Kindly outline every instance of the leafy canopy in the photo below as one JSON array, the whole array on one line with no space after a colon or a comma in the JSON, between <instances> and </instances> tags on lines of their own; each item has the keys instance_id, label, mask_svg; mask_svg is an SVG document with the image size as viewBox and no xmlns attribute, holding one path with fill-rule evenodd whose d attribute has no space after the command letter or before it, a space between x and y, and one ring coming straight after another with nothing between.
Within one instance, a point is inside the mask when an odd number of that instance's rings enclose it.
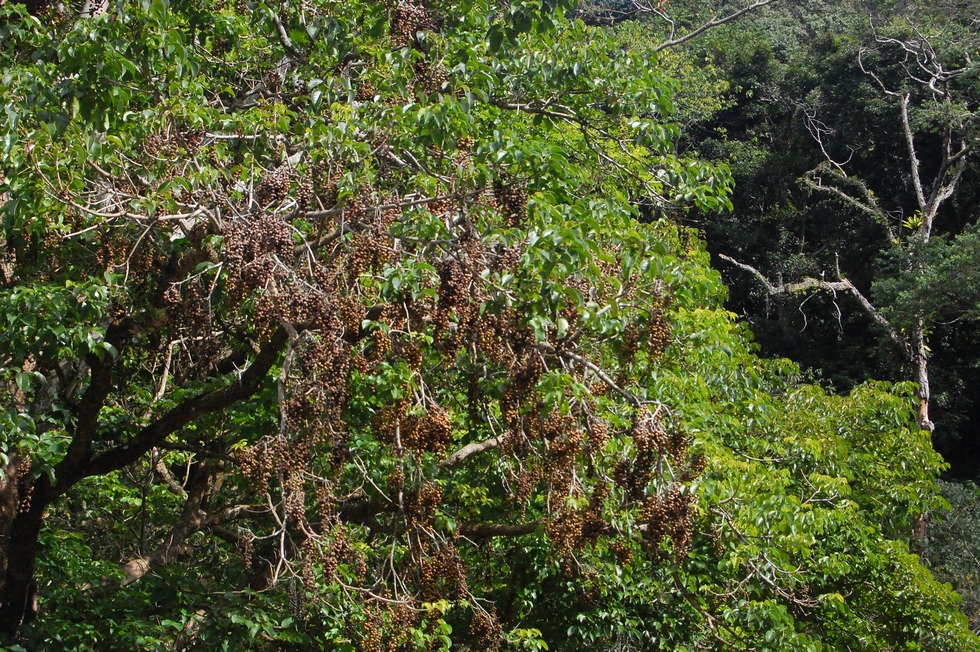
<instances>
[{"instance_id":1,"label":"leafy canopy","mask_svg":"<svg viewBox=\"0 0 980 652\"><path fill-rule=\"evenodd\" d=\"M714 649L969 649L974 643L949 589L935 582L903 541L912 519L935 506L939 460L914 424L908 386L870 385L841 398L798 383L795 367L756 359L748 334L721 305L726 292L696 236L667 219L693 205L705 211L729 206L728 169L677 154L673 82L663 77L655 57L622 49L553 2L400 4L318 1L285 5L155 1L119 3L99 17L31 16L20 5L2 5L4 262L0 303L4 416L0 572L0 622L14 642L67 649L282 648L383 649ZM33 587L40 587L39 615L31 621Z\"/></svg>"}]
</instances>

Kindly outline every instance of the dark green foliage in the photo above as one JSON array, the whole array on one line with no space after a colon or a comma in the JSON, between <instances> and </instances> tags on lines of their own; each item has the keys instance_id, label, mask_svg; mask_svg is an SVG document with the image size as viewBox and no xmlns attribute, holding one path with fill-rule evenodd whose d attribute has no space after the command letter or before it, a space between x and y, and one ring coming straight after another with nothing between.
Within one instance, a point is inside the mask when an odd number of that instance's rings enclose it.
<instances>
[{"instance_id":1,"label":"dark green foliage","mask_svg":"<svg viewBox=\"0 0 980 652\"><path fill-rule=\"evenodd\" d=\"M690 46L694 57L710 56L732 85L734 104L689 131L690 146L709 157L730 161L738 188L733 211L703 218L710 249L754 265L771 280L789 282L805 277L836 280L838 272L853 282L897 328L912 334L911 323L924 319L932 364L937 445L945 450L976 434L974 368L980 352L969 344L974 328L971 230L978 219L975 208L980 179L974 165L968 165L935 221L933 234L941 237L924 251L914 236L921 223L899 108L901 94L910 93L910 122L926 191L940 168L944 134L951 133L951 153L976 138L978 72L967 56L978 45L971 3L961 3L951 12L932 3L808 3L779 3L744 21L716 30ZM731 307L748 318L765 353L789 356L841 391L865 379L913 377L913 364L849 295L770 296L751 276L722 263L718 264L732 286ZM923 82L933 61L952 73L941 82L946 95L936 95ZM875 202L875 215L827 190L831 185L845 194ZM971 475L975 471L958 455L956 473ZM950 243L964 237L954 256ZM944 342L959 342L960 348L945 347Z\"/></svg>"},{"instance_id":2,"label":"dark green foliage","mask_svg":"<svg viewBox=\"0 0 980 652\"><path fill-rule=\"evenodd\" d=\"M923 556L938 579L951 584L963 598L961 608L970 620L971 629L976 632L980 627L980 559L977 554L980 549L980 489L971 482L941 482L942 495L949 503L948 509L937 510L932 517Z\"/></svg>"}]
</instances>

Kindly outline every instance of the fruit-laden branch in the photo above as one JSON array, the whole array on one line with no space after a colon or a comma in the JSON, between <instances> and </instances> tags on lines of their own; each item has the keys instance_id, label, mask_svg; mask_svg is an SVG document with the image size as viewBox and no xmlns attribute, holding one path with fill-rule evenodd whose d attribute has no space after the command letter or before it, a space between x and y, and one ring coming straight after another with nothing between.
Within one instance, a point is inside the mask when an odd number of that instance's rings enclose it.
<instances>
[{"instance_id":1,"label":"fruit-laden branch","mask_svg":"<svg viewBox=\"0 0 980 652\"><path fill-rule=\"evenodd\" d=\"M837 272L838 280L832 281L807 277L799 281L787 284L781 283L775 284L771 281L756 268L736 260L724 254L719 254L720 258L741 269L753 275L765 288L770 295L791 295L816 290L835 292L841 291L850 294L870 317L886 331L892 341L907 359L910 355L910 349L909 344L901 334L850 281Z\"/></svg>"},{"instance_id":2,"label":"fruit-laden branch","mask_svg":"<svg viewBox=\"0 0 980 652\"><path fill-rule=\"evenodd\" d=\"M585 366L610 388L626 400L633 406L638 407L643 403L638 397L622 388L604 371L597 365L585 357L571 351L563 350L559 350L549 343L545 342L537 343L537 348L543 352L556 355L565 359L579 363Z\"/></svg>"}]
</instances>

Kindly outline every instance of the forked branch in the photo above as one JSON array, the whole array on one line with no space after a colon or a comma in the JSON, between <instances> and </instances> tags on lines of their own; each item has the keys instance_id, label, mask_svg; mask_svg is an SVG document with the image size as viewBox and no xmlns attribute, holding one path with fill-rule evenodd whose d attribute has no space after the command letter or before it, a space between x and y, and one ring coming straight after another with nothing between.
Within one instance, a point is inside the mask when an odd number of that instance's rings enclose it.
<instances>
[{"instance_id":1,"label":"forked branch","mask_svg":"<svg viewBox=\"0 0 980 652\"><path fill-rule=\"evenodd\" d=\"M851 295L858 303L864 312L883 328L896 346L907 359L910 354L909 344L901 334L874 306L851 281L841 275L838 269L836 281L806 277L794 283L783 283L775 284L756 268L736 260L724 254L719 254L719 258L754 276L766 289L769 294L775 296L797 294L812 291L844 292Z\"/></svg>"}]
</instances>

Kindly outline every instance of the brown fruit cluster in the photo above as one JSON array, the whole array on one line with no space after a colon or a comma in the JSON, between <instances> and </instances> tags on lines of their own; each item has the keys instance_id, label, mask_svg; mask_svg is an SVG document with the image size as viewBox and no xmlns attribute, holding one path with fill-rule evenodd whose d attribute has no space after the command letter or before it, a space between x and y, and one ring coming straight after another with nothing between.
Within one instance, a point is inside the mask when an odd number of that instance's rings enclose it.
<instances>
[{"instance_id":1,"label":"brown fruit cluster","mask_svg":"<svg viewBox=\"0 0 980 652\"><path fill-rule=\"evenodd\" d=\"M524 428L524 418L522 414L522 407L530 403L534 403L538 383L546 368L539 354L530 347L526 347L517 358L513 360L508 370L509 381L500 400L500 407L504 422L513 432L522 432Z\"/></svg>"},{"instance_id":2,"label":"brown fruit cluster","mask_svg":"<svg viewBox=\"0 0 980 652\"><path fill-rule=\"evenodd\" d=\"M435 511L442 502L442 490L439 485L432 483L425 483L416 491L408 492L405 496L404 504L405 516L410 522L421 523L429 523Z\"/></svg>"},{"instance_id":3,"label":"brown fruit cluster","mask_svg":"<svg viewBox=\"0 0 980 652\"><path fill-rule=\"evenodd\" d=\"M390 623L390 634L385 648L387 652L407 652L407 650L414 649L410 640L410 630L418 626L422 619L423 611L415 605L414 601L405 600L393 604L387 603L386 608Z\"/></svg>"},{"instance_id":4,"label":"brown fruit cluster","mask_svg":"<svg viewBox=\"0 0 980 652\"><path fill-rule=\"evenodd\" d=\"M536 465L531 465L526 462L523 468L518 472L514 478L513 499L519 509L521 518L524 518L532 496L535 490L541 481L542 475L540 468Z\"/></svg>"},{"instance_id":5,"label":"brown fruit cluster","mask_svg":"<svg viewBox=\"0 0 980 652\"><path fill-rule=\"evenodd\" d=\"M297 465L287 469L280 484L283 497L284 513L295 523L302 523L306 521L306 503L302 468Z\"/></svg>"},{"instance_id":6,"label":"brown fruit cluster","mask_svg":"<svg viewBox=\"0 0 980 652\"><path fill-rule=\"evenodd\" d=\"M656 549L661 542L669 538L673 546L672 551L676 560L684 557L688 552L692 535L692 517L694 496L689 492L684 492L680 484L674 483L663 493L648 498L641 507L639 518L645 526L644 541L650 549Z\"/></svg>"},{"instance_id":7,"label":"brown fruit cluster","mask_svg":"<svg viewBox=\"0 0 980 652\"><path fill-rule=\"evenodd\" d=\"M222 350L213 321L210 290L210 283L205 284L205 278L199 277L190 279L180 284L173 284L164 292L163 305L167 315L166 320L178 334L182 336L182 349L195 360L199 378L211 373L211 366L218 358Z\"/></svg>"},{"instance_id":8,"label":"brown fruit cluster","mask_svg":"<svg viewBox=\"0 0 980 652\"><path fill-rule=\"evenodd\" d=\"M388 474L386 480L386 488L390 496L396 497L404 491L405 483L405 479L404 470L401 464L396 464Z\"/></svg>"},{"instance_id":9,"label":"brown fruit cluster","mask_svg":"<svg viewBox=\"0 0 980 652\"><path fill-rule=\"evenodd\" d=\"M654 308L647 318L632 322L627 326L623 336L620 352L621 359L624 364L628 364L634 360L637 353L643 351L653 360L660 359L670 343L671 326L665 315L665 302Z\"/></svg>"},{"instance_id":10,"label":"brown fruit cluster","mask_svg":"<svg viewBox=\"0 0 980 652\"><path fill-rule=\"evenodd\" d=\"M465 568L455 545L452 541L446 541L437 546L430 545L420 570L420 580L423 601L432 602L442 598L454 599L466 594L467 588L467 582Z\"/></svg>"},{"instance_id":11,"label":"brown fruit cluster","mask_svg":"<svg viewBox=\"0 0 980 652\"><path fill-rule=\"evenodd\" d=\"M353 627L351 632L354 638L359 641L358 648L359 652L381 652L384 650L383 639L384 624L380 608L369 602L365 607L365 618L361 627Z\"/></svg>"},{"instance_id":12,"label":"brown fruit cluster","mask_svg":"<svg viewBox=\"0 0 980 652\"><path fill-rule=\"evenodd\" d=\"M618 539L613 541L609 545L609 549L615 556L619 565L626 566L632 563L633 559L633 549L624 541Z\"/></svg>"},{"instance_id":13,"label":"brown fruit cluster","mask_svg":"<svg viewBox=\"0 0 980 652\"><path fill-rule=\"evenodd\" d=\"M625 459L616 464L614 474L615 482L623 489L630 500L639 500L644 496L661 459L670 457L676 465L684 460L688 441L678 429L670 434L667 433L658 412L651 412L646 406L636 414L630 433L637 451L633 460Z\"/></svg>"},{"instance_id":14,"label":"brown fruit cluster","mask_svg":"<svg viewBox=\"0 0 980 652\"><path fill-rule=\"evenodd\" d=\"M169 160L174 158L177 154L177 143L169 134L163 133L151 133L144 138L143 145L144 152L151 157Z\"/></svg>"},{"instance_id":15,"label":"brown fruit cluster","mask_svg":"<svg viewBox=\"0 0 980 652\"><path fill-rule=\"evenodd\" d=\"M646 350L652 359L658 359L663 355L670 343L671 335L671 327L664 313L664 308L660 307L648 318L646 337Z\"/></svg>"},{"instance_id":16,"label":"brown fruit cluster","mask_svg":"<svg viewBox=\"0 0 980 652\"><path fill-rule=\"evenodd\" d=\"M322 577L317 577L313 574L315 570L310 564L310 577L307 584L309 588L314 589L319 581L332 581L336 576L339 565L349 561L355 556L355 551L351 544L349 532L343 523L335 522L330 528L325 538L326 544L319 553L319 557L322 567ZM315 559L317 555L309 554L303 558Z\"/></svg>"},{"instance_id":17,"label":"brown fruit cluster","mask_svg":"<svg viewBox=\"0 0 980 652\"><path fill-rule=\"evenodd\" d=\"M337 206L339 195L339 183L343 175L340 169L331 169L323 160L319 160L310 166L308 174L314 195L318 197L324 208L329 209Z\"/></svg>"},{"instance_id":18,"label":"brown fruit cluster","mask_svg":"<svg viewBox=\"0 0 980 652\"><path fill-rule=\"evenodd\" d=\"M416 84L416 93L422 95L426 96L444 92L449 81L449 75L441 65L422 59L415 63L414 68Z\"/></svg>"},{"instance_id":19,"label":"brown fruit cluster","mask_svg":"<svg viewBox=\"0 0 980 652\"><path fill-rule=\"evenodd\" d=\"M253 445L238 451L236 456L239 467L253 489L259 493L264 493L268 486L271 475L271 468L267 447L260 445Z\"/></svg>"},{"instance_id":20,"label":"brown fruit cluster","mask_svg":"<svg viewBox=\"0 0 980 652\"><path fill-rule=\"evenodd\" d=\"M287 271L277 266L277 259L282 262L291 262L293 258L294 239L291 227L281 217L270 214L259 214L226 221L224 230L225 244L223 256L227 271L227 291L234 307L254 292L268 287L287 275Z\"/></svg>"},{"instance_id":21,"label":"brown fruit cluster","mask_svg":"<svg viewBox=\"0 0 980 652\"><path fill-rule=\"evenodd\" d=\"M664 455L674 451L668 451L670 439L665 430L660 416L647 408L643 408L634 420L631 434L639 457L649 454Z\"/></svg>"},{"instance_id":22,"label":"brown fruit cluster","mask_svg":"<svg viewBox=\"0 0 980 652\"><path fill-rule=\"evenodd\" d=\"M345 218L351 221L362 225L362 229L351 239L348 250L346 267L349 278L353 280L362 274L369 271L375 272L391 261L395 252L393 240L390 234L391 227L401 214L394 209L369 211L367 199L359 195L347 199L344 208ZM366 216L370 211L371 217Z\"/></svg>"},{"instance_id":23,"label":"brown fruit cluster","mask_svg":"<svg viewBox=\"0 0 980 652\"><path fill-rule=\"evenodd\" d=\"M416 42L418 32L437 31L441 28L442 21L436 13L422 6L409 1L400 3L392 10L390 31L392 43L396 48L402 48Z\"/></svg>"},{"instance_id":24,"label":"brown fruit cluster","mask_svg":"<svg viewBox=\"0 0 980 652\"><path fill-rule=\"evenodd\" d=\"M349 398L349 375L352 345L337 336L327 334L313 337L297 354L295 364L295 373L286 386L286 401L284 407L293 436L289 450L289 457L299 469L310 462L324 443L328 446L335 464L346 456L344 414ZM333 334L339 330L336 321L327 319L322 332Z\"/></svg>"},{"instance_id":25,"label":"brown fruit cluster","mask_svg":"<svg viewBox=\"0 0 980 652\"><path fill-rule=\"evenodd\" d=\"M469 627L469 631L474 643L474 649L482 650L488 652L495 652L500 649L503 638L502 628L497 618L495 609L487 611L481 609L474 611Z\"/></svg>"},{"instance_id":26,"label":"brown fruit cluster","mask_svg":"<svg viewBox=\"0 0 980 652\"><path fill-rule=\"evenodd\" d=\"M448 450L452 442L452 424L448 414L444 409L438 406L432 406L424 417L409 416L401 421L399 426L402 445L407 449L418 452L431 452L444 455Z\"/></svg>"},{"instance_id":27,"label":"brown fruit cluster","mask_svg":"<svg viewBox=\"0 0 980 652\"><path fill-rule=\"evenodd\" d=\"M23 512L29 509L34 487L34 483L31 480L30 470L32 465L32 460L30 456L26 456L22 457L18 456L17 462L13 467L13 475L7 479L7 482L16 483L17 489L15 495L19 498L18 511Z\"/></svg>"},{"instance_id":28,"label":"brown fruit cluster","mask_svg":"<svg viewBox=\"0 0 980 652\"><path fill-rule=\"evenodd\" d=\"M479 317L479 305L481 298L475 272L467 258L454 258L441 261L436 267L439 275L437 311L435 317L435 333L443 349L448 352L454 351L463 345Z\"/></svg>"},{"instance_id":29,"label":"brown fruit cluster","mask_svg":"<svg viewBox=\"0 0 980 652\"><path fill-rule=\"evenodd\" d=\"M269 173L261 180L255 189L254 194L254 199L257 205L261 207L266 207L272 204L283 200L288 197L291 185L294 176L294 172L289 166L280 166Z\"/></svg>"},{"instance_id":30,"label":"brown fruit cluster","mask_svg":"<svg viewBox=\"0 0 980 652\"><path fill-rule=\"evenodd\" d=\"M197 127L192 129L186 129L179 132L177 136L177 141L180 146L184 148L188 155L194 156L199 150L207 131L202 127Z\"/></svg>"},{"instance_id":31,"label":"brown fruit cluster","mask_svg":"<svg viewBox=\"0 0 980 652\"><path fill-rule=\"evenodd\" d=\"M497 205L511 227L519 227L524 221L527 211L528 195L525 185L513 179L497 179L493 186L493 192Z\"/></svg>"},{"instance_id":32,"label":"brown fruit cluster","mask_svg":"<svg viewBox=\"0 0 980 652\"><path fill-rule=\"evenodd\" d=\"M369 81L364 80L358 83L355 92L355 100L359 102L368 102L373 101L378 94L377 88Z\"/></svg>"}]
</instances>

